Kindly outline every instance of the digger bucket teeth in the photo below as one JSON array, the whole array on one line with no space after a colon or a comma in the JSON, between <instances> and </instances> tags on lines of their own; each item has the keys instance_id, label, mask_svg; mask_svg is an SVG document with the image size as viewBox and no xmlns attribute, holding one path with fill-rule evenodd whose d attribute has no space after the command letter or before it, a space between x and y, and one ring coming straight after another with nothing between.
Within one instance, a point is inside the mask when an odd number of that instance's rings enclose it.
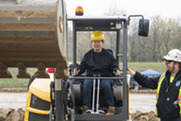
<instances>
[{"instance_id":1,"label":"digger bucket teeth","mask_svg":"<svg viewBox=\"0 0 181 121\"><path fill-rule=\"evenodd\" d=\"M64 7L60 0L58 4L52 5L45 5L33 4L29 5L25 4L18 4L0 5L0 64L1 62L0 71L0 78L8 78L12 76L7 72L7 67L18 67L19 71L17 77L20 78L28 78L31 76L26 72L26 68L31 67L35 67L39 69L37 69L38 77L48 78L49 76L45 74L45 70L47 67L51 67L55 68L57 65L61 64L63 68L62 72L66 69L67 65L65 56L66 32L66 17L62 8ZM59 78L64 77L68 77L64 74L58 76Z\"/></svg>"}]
</instances>

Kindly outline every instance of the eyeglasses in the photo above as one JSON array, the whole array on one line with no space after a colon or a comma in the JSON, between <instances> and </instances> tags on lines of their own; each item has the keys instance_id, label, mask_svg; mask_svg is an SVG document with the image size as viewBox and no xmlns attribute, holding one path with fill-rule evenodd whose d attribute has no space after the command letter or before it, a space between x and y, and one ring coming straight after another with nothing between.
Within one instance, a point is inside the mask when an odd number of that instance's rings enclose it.
<instances>
[{"instance_id":1,"label":"eyeglasses","mask_svg":"<svg viewBox=\"0 0 181 121\"><path fill-rule=\"evenodd\" d=\"M162 60L167 64L168 64L173 61L169 60Z\"/></svg>"}]
</instances>

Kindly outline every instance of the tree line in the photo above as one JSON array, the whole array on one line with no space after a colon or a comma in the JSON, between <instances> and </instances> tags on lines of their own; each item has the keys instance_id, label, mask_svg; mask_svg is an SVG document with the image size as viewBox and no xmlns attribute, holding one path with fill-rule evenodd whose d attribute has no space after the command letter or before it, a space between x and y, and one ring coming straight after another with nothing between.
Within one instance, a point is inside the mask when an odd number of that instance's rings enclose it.
<instances>
[{"instance_id":1,"label":"tree line","mask_svg":"<svg viewBox=\"0 0 181 121\"><path fill-rule=\"evenodd\" d=\"M175 48L181 49L181 33L180 18L178 19L163 19L159 16L155 16L150 19L150 23L149 36L145 38L146 37L140 37L136 35L137 32L133 30L132 30L130 35L129 36L129 52L130 58L129 56L129 61L133 62L137 61L137 62L141 61L148 62L157 62L161 61L162 57L167 54L168 51ZM134 27L132 28L135 28L135 26L133 25Z\"/></svg>"}]
</instances>

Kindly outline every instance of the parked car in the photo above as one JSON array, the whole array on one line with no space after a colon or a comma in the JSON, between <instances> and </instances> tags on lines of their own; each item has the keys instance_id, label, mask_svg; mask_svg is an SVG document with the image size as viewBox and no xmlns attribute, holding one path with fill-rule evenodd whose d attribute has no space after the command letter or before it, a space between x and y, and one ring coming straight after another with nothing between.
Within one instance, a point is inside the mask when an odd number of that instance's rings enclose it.
<instances>
[{"instance_id":1,"label":"parked car","mask_svg":"<svg viewBox=\"0 0 181 121\"><path fill-rule=\"evenodd\" d=\"M134 76L128 75L127 74L127 79L129 87L129 89L134 89L134 91L138 91L141 87L135 80L133 77Z\"/></svg>"}]
</instances>

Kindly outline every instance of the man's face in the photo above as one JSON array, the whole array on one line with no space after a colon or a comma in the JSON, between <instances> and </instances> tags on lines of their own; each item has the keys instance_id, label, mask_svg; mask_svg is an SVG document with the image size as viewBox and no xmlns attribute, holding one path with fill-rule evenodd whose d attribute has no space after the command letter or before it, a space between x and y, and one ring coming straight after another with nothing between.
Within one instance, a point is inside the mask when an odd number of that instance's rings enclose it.
<instances>
[{"instance_id":1,"label":"man's face","mask_svg":"<svg viewBox=\"0 0 181 121\"><path fill-rule=\"evenodd\" d=\"M168 61L166 62L165 60L165 64L166 66L168 71L172 73L174 73L175 72L177 67L178 67L178 63L172 62L174 61Z\"/></svg>"},{"instance_id":2,"label":"man's face","mask_svg":"<svg viewBox=\"0 0 181 121\"><path fill-rule=\"evenodd\" d=\"M93 48L95 52L101 52L102 51L103 43L102 41L92 41L92 48Z\"/></svg>"},{"instance_id":3,"label":"man's face","mask_svg":"<svg viewBox=\"0 0 181 121\"><path fill-rule=\"evenodd\" d=\"M168 62L170 63L165 63L166 67L168 71L172 72L174 68L173 69L174 63L172 62Z\"/></svg>"}]
</instances>

